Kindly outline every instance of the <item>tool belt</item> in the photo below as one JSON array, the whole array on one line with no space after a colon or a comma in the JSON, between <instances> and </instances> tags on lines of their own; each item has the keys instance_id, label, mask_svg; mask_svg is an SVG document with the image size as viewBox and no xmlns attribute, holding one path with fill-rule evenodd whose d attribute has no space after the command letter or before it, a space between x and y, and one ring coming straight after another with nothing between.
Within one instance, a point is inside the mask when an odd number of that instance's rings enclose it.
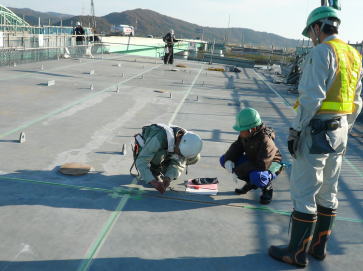
<instances>
[{"instance_id":1,"label":"tool belt","mask_svg":"<svg viewBox=\"0 0 363 271\"><path fill-rule=\"evenodd\" d=\"M341 117L337 117L332 119L326 120L316 119L312 119L309 124L311 128L311 132L312 144L310 148L310 154L325 154L337 152L332 147L330 138L327 132L329 131L333 131L341 127Z\"/></svg>"}]
</instances>

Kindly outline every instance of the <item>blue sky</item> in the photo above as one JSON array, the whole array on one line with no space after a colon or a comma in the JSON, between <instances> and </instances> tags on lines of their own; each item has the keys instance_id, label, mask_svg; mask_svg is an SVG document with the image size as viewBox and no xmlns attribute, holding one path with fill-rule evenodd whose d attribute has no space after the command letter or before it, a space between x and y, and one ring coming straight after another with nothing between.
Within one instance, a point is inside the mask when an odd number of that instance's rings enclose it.
<instances>
[{"instance_id":1,"label":"blue sky","mask_svg":"<svg viewBox=\"0 0 363 271\"><path fill-rule=\"evenodd\" d=\"M162 14L204 26L219 27L227 27L229 15L230 17L230 27L241 27L278 34L285 37L299 39L303 38L300 33L304 27L309 12L314 8L320 5L320 0L185 0L181 1L141 0L124 1L120 0L94 0L96 12L96 16L102 16L112 12L120 12L131 9L140 8L150 9ZM86 15L90 13L90 0L0 0L1 5L22 8L29 8L40 11L50 11L78 15ZM363 35L361 17L363 14L363 1L357 0L341 0L342 6L342 13L341 11L342 23L340 32L343 39L353 42L362 41Z\"/></svg>"}]
</instances>

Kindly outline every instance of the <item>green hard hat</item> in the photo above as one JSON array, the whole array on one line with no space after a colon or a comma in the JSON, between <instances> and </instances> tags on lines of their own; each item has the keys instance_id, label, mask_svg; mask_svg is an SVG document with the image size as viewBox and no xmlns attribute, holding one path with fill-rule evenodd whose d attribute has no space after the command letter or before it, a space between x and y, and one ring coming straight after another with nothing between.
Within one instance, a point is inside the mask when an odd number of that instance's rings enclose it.
<instances>
[{"instance_id":1,"label":"green hard hat","mask_svg":"<svg viewBox=\"0 0 363 271\"><path fill-rule=\"evenodd\" d=\"M340 17L338 13L338 10L332 7L325 6L321 6L313 10L308 17L306 25L302 33L304 36L309 38L308 31L309 33L309 27L314 23L322 19L331 17L334 18L338 19L340 22Z\"/></svg>"},{"instance_id":2,"label":"green hard hat","mask_svg":"<svg viewBox=\"0 0 363 271\"><path fill-rule=\"evenodd\" d=\"M237 114L236 118L236 122L234 126L233 127L234 130L239 131L245 131L258 126L262 124L262 121L259 114L255 109L251 108L244 108Z\"/></svg>"}]
</instances>

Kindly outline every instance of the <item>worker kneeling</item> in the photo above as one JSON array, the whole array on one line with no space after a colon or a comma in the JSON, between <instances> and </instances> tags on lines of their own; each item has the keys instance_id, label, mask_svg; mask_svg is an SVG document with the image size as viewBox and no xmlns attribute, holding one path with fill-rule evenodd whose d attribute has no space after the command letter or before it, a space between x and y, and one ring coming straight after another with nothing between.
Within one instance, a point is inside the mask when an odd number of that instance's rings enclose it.
<instances>
[{"instance_id":1,"label":"worker kneeling","mask_svg":"<svg viewBox=\"0 0 363 271\"><path fill-rule=\"evenodd\" d=\"M240 189L235 189L236 194L244 194L253 189L261 188L262 192L260 199L260 204L270 204L273 195L272 182L281 171L282 167L281 161L282 157L274 142L275 134L272 128L267 127L263 124L258 112L252 108L245 108L240 111L236 118L236 122L233 129L239 132L238 139L231 145L226 153L220 157L220 164L231 174L236 183L239 178L247 183Z\"/></svg>"},{"instance_id":2,"label":"worker kneeling","mask_svg":"<svg viewBox=\"0 0 363 271\"><path fill-rule=\"evenodd\" d=\"M142 134L135 135L134 159L134 163L141 178L144 182L149 184L161 193L164 193L169 186L172 180L176 180L187 166L197 163L200 158L200 153L202 149L202 139L196 134L179 127L173 126L168 126L164 124L153 124L142 128Z\"/></svg>"}]
</instances>

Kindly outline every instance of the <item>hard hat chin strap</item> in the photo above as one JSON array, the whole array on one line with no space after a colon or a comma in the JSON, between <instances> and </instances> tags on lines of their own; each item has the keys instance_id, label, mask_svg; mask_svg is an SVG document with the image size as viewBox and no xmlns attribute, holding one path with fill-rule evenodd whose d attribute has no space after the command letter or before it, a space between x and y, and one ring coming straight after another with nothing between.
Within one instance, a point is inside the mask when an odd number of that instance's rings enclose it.
<instances>
[{"instance_id":1,"label":"hard hat chin strap","mask_svg":"<svg viewBox=\"0 0 363 271\"><path fill-rule=\"evenodd\" d=\"M310 32L311 30L314 34L315 40L318 41L318 44L322 43L321 42L319 35L317 34L312 24L310 27ZM319 32L323 31L322 30L322 27L320 27Z\"/></svg>"}]
</instances>

